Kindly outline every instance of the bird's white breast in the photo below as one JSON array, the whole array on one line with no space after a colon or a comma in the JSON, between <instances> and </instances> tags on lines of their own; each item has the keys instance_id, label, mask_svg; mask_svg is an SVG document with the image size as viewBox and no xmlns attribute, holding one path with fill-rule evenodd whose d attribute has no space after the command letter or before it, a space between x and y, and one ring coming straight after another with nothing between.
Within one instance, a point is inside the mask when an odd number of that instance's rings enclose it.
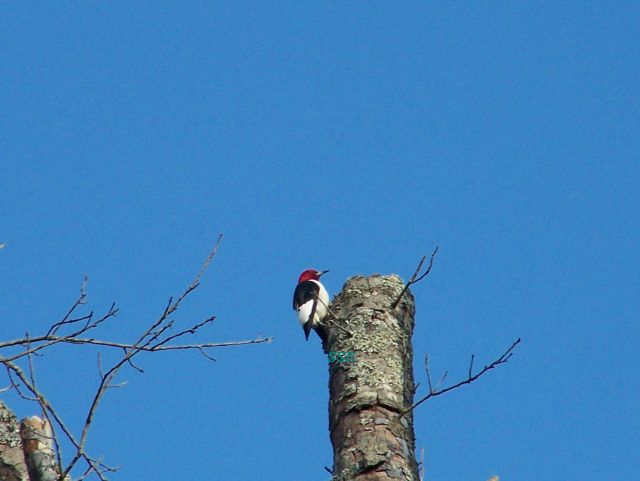
<instances>
[{"instance_id":1,"label":"bird's white breast","mask_svg":"<svg viewBox=\"0 0 640 481\"><path fill-rule=\"evenodd\" d=\"M328 311L327 307L329 304L329 297L328 293L322 284L314 279L310 281L319 285L318 300L314 317L311 324L315 325L325 317ZM297 314L300 324L303 325L308 321L313 309L314 300L310 300L298 307Z\"/></svg>"}]
</instances>

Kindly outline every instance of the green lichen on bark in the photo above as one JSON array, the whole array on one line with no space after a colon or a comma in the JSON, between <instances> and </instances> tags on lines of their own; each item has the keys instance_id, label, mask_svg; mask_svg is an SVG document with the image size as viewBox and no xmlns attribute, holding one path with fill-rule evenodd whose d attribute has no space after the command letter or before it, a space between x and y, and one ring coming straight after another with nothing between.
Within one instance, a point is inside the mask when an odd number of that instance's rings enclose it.
<instances>
[{"instance_id":1,"label":"green lichen on bark","mask_svg":"<svg viewBox=\"0 0 640 481\"><path fill-rule=\"evenodd\" d=\"M0 400L0 480L5 481L27 481L28 477L27 468L24 455L18 422L16 417L12 411Z\"/></svg>"},{"instance_id":2,"label":"green lichen on bark","mask_svg":"<svg viewBox=\"0 0 640 481\"><path fill-rule=\"evenodd\" d=\"M331 309L339 324L352 335L336 328L329 329L326 352L337 351L355 352L357 361L350 363L330 363L330 429L334 452L334 481L396 479L417 480L417 465L415 459L415 442L411 415L398 419L399 414L412 404L414 388L413 380L411 339L414 323L414 302L412 294L407 291L395 309L390 308L404 289L404 282L396 275L386 276L375 275L368 277L353 277L346 282L344 288L331 304Z\"/></svg>"}]
</instances>

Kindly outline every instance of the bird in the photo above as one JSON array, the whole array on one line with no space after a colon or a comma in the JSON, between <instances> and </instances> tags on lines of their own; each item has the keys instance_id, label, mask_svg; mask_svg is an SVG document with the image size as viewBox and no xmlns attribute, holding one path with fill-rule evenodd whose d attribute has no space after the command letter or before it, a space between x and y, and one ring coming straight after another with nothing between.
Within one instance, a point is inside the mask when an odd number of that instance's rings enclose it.
<instances>
[{"instance_id":1,"label":"bird","mask_svg":"<svg viewBox=\"0 0 640 481\"><path fill-rule=\"evenodd\" d=\"M305 337L307 341L312 328L324 342L325 338L324 333L317 329L318 326L326 316L328 312L329 300L328 292L320 281L320 277L330 271L327 270L321 271L313 269L307 269L300 274L293 296L293 308L297 313L298 319L304 330Z\"/></svg>"}]
</instances>

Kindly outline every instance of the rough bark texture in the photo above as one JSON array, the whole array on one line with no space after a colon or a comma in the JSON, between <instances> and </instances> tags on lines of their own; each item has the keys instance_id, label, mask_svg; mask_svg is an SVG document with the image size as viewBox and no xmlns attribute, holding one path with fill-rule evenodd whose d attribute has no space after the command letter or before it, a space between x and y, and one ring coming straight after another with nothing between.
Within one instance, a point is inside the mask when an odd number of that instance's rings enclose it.
<instances>
[{"instance_id":1,"label":"rough bark texture","mask_svg":"<svg viewBox=\"0 0 640 481\"><path fill-rule=\"evenodd\" d=\"M330 362L329 375L330 399L329 403L330 433L334 452L333 481L357 480L361 481L418 480L418 469L415 457L415 442L412 413L398 419L398 414L412 405L414 390L412 365L413 355L411 337L413 332L415 307L412 295L408 290L395 310L390 307L403 289L404 282L396 275L386 276L374 275L370 277L353 277L346 282L342 292L332 301L331 310L338 318L338 323L350 332L352 336L335 327L328 327L328 339L324 347L326 352L355 352L355 362Z\"/></svg>"},{"instance_id":2,"label":"rough bark texture","mask_svg":"<svg viewBox=\"0 0 640 481\"><path fill-rule=\"evenodd\" d=\"M48 422L36 416L24 419L19 425L13 412L0 400L0 481L56 481L60 475L53 448L53 436Z\"/></svg>"},{"instance_id":3,"label":"rough bark texture","mask_svg":"<svg viewBox=\"0 0 640 481\"><path fill-rule=\"evenodd\" d=\"M32 417L23 419L21 423L21 433L24 451L26 456L29 473L33 481L54 481L58 479L60 474L55 457L55 453L53 449L53 434L47 421L33 415Z\"/></svg>"},{"instance_id":4,"label":"rough bark texture","mask_svg":"<svg viewBox=\"0 0 640 481\"><path fill-rule=\"evenodd\" d=\"M20 431L16 416L13 413L1 400L0 403L0 480L5 481L29 481L20 435Z\"/></svg>"}]
</instances>

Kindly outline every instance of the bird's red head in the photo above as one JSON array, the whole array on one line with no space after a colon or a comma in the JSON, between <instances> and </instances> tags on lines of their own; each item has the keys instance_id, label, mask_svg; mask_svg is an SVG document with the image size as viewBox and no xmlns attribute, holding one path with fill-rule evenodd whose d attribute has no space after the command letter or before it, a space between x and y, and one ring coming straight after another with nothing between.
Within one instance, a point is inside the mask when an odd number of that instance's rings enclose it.
<instances>
[{"instance_id":1,"label":"bird's red head","mask_svg":"<svg viewBox=\"0 0 640 481\"><path fill-rule=\"evenodd\" d=\"M299 277L298 282L298 284L308 280L319 280L320 277L324 274L330 271L326 270L324 271L320 271L313 269L308 269L304 271L303 271Z\"/></svg>"}]
</instances>

